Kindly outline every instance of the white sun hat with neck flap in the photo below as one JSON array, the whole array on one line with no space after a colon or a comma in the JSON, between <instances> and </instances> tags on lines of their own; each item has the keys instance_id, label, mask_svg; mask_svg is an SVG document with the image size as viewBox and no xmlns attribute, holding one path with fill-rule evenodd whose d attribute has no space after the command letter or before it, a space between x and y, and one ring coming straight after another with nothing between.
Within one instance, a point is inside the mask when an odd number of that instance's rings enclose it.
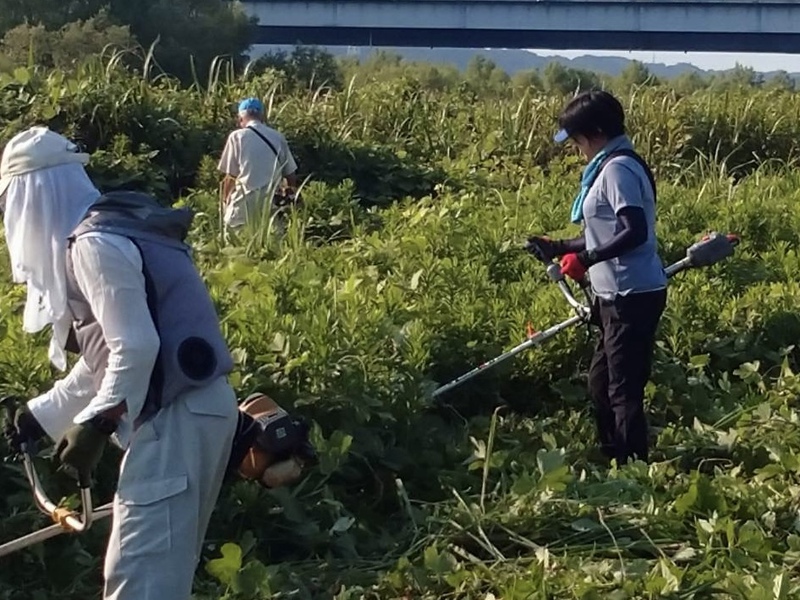
<instances>
[{"instance_id":1,"label":"white sun hat with neck flap","mask_svg":"<svg viewBox=\"0 0 800 600\"><path fill-rule=\"evenodd\" d=\"M34 126L14 136L6 145L0 163L0 198L4 195L14 177L47 168L70 163L89 164L89 154L80 152L78 146L63 136L42 126Z\"/></svg>"},{"instance_id":2,"label":"white sun hat with neck flap","mask_svg":"<svg viewBox=\"0 0 800 600\"><path fill-rule=\"evenodd\" d=\"M49 354L52 363L61 371L67 368L65 347L71 321L66 288L66 252L68 237L100 194L83 167L89 162L89 154L81 153L76 145L63 136L44 127L32 127L17 134L6 144L0 162L0 208L3 214L3 231L10 260L12 280L28 287L22 325L25 332L36 333L51 323L52 331Z\"/></svg>"}]
</instances>

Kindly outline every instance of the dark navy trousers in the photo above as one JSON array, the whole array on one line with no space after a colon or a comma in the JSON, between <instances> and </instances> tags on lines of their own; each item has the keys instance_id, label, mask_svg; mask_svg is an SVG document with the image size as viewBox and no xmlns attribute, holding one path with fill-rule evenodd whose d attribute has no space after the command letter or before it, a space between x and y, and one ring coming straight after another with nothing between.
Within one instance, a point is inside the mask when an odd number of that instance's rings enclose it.
<instances>
[{"instance_id":1,"label":"dark navy trousers","mask_svg":"<svg viewBox=\"0 0 800 600\"><path fill-rule=\"evenodd\" d=\"M589 371L589 393L593 402L601 448L609 459L616 458L619 467L632 458L648 461L648 426L644 408L644 389L650 376L657 328L666 305L667 291L663 289L651 292L633 293L610 300L595 298L593 321L601 330Z\"/></svg>"}]
</instances>

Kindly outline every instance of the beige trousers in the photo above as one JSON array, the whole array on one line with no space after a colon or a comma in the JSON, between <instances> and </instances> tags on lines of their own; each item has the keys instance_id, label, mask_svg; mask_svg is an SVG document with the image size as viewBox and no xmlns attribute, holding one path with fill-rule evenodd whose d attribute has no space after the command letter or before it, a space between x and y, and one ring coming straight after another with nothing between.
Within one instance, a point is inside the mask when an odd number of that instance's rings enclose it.
<instances>
[{"instance_id":1,"label":"beige trousers","mask_svg":"<svg viewBox=\"0 0 800 600\"><path fill-rule=\"evenodd\" d=\"M107 548L104 572L105 581L104 600L189 600L205 534L220 491L237 421L237 404L234 392L223 377L208 386L186 394L163 409L134 433L122 460L118 488L114 498L112 528Z\"/></svg>"},{"instance_id":2,"label":"beige trousers","mask_svg":"<svg viewBox=\"0 0 800 600\"><path fill-rule=\"evenodd\" d=\"M271 215L272 188L269 186L247 192L237 185L231 193L229 200L224 209L224 221L226 228L234 230L243 226L247 223L262 218L268 220Z\"/></svg>"}]
</instances>

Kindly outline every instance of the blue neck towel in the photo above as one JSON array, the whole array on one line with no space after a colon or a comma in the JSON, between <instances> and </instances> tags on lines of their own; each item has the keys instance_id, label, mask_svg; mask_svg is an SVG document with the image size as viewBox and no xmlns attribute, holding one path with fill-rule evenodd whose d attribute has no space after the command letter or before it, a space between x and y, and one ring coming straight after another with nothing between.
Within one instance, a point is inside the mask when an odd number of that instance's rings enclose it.
<instances>
[{"instance_id":1,"label":"blue neck towel","mask_svg":"<svg viewBox=\"0 0 800 600\"><path fill-rule=\"evenodd\" d=\"M591 184L602 162L607 155L607 150L602 150L594 157L584 169L581 178L581 189L573 203L571 215L571 221L576 224L583 221L583 205Z\"/></svg>"}]
</instances>

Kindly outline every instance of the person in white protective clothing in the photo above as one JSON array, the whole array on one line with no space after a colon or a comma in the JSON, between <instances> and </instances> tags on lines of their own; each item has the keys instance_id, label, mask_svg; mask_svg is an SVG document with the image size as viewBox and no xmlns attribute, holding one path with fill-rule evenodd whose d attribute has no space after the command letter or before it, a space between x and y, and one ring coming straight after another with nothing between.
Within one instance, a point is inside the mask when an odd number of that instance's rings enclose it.
<instances>
[{"instance_id":1,"label":"person in white protective clothing","mask_svg":"<svg viewBox=\"0 0 800 600\"><path fill-rule=\"evenodd\" d=\"M232 365L208 294L181 243L191 219L178 209L161 208L141 195L101 195L84 170L89 157L63 136L40 126L21 131L5 147L0 165L0 197L13 281L28 286L22 328L31 334L51 325L50 360L59 370L67 370L67 351L74 350L80 356L67 375L47 392L27 402L16 415L17 428L37 429L56 442L57 461L81 477L93 471L109 439L124 450L113 507L112 524L104 562L104 600L189 600L204 536L228 466L239 413L235 395L226 377ZM192 307L166 314L160 309L180 301L184 285L194 297ZM148 230L139 237L125 234L126 228ZM190 333L179 338L181 327Z\"/></svg>"}]
</instances>

